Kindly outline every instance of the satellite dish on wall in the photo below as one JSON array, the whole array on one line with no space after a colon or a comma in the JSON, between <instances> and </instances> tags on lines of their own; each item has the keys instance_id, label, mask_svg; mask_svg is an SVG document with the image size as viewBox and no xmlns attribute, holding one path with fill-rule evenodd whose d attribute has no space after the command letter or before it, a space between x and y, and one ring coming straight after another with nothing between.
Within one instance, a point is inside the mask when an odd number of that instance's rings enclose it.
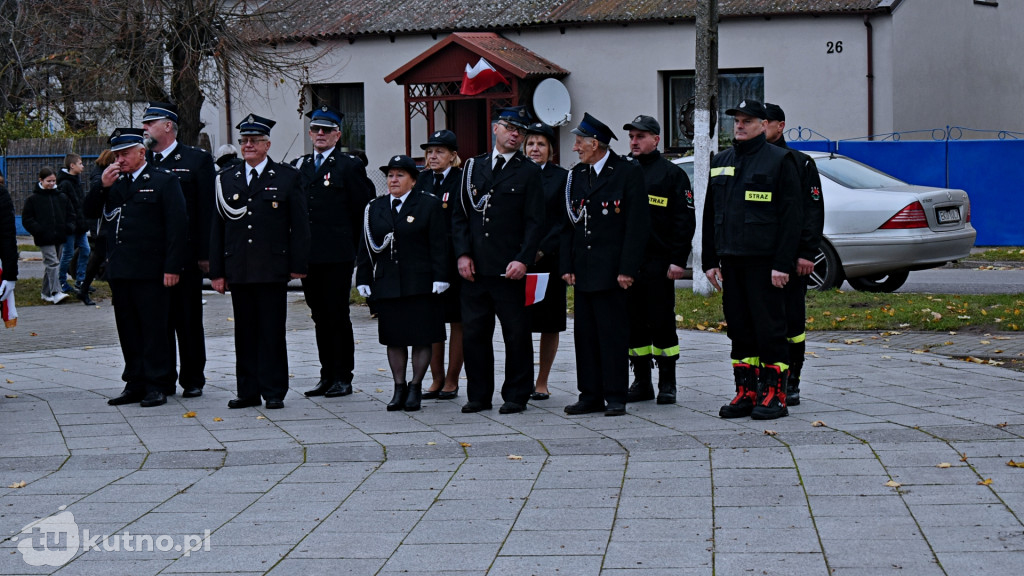
<instances>
[{"instance_id":1,"label":"satellite dish on wall","mask_svg":"<svg viewBox=\"0 0 1024 576\"><path fill-rule=\"evenodd\" d=\"M535 113L540 121L553 127L557 127L569 123L571 119L571 103L569 93L565 86L558 79L548 78L539 83L535 89L532 102Z\"/></svg>"}]
</instances>

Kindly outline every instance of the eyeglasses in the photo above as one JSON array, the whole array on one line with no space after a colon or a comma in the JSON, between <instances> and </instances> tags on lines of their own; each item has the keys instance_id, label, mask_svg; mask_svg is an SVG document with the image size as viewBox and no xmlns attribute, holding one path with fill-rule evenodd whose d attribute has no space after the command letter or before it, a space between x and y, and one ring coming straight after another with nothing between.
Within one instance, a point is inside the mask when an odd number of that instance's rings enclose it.
<instances>
[{"instance_id":1,"label":"eyeglasses","mask_svg":"<svg viewBox=\"0 0 1024 576\"><path fill-rule=\"evenodd\" d=\"M250 144L255 145L259 143L266 142L268 141L268 139L262 138L251 138L243 137L237 141L240 146L244 146Z\"/></svg>"},{"instance_id":2,"label":"eyeglasses","mask_svg":"<svg viewBox=\"0 0 1024 576\"><path fill-rule=\"evenodd\" d=\"M522 133L522 129L516 126L510 124L506 122L498 122L498 124L502 125L507 131L515 133Z\"/></svg>"},{"instance_id":3,"label":"eyeglasses","mask_svg":"<svg viewBox=\"0 0 1024 576\"><path fill-rule=\"evenodd\" d=\"M333 133L336 129L332 127L314 126L310 126L310 132L313 133L321 132L326 135Z\"/></svg>"}]
</instances>

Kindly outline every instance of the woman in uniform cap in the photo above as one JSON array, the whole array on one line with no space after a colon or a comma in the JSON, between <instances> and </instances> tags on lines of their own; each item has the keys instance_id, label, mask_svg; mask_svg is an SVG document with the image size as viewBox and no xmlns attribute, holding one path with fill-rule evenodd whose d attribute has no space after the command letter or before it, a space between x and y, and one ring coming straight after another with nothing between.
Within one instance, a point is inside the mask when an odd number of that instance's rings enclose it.
<instances>
[{"instance_id":1,"label":"woman in uniform cap","mask_svg":"<svg viewBox=\"0 0 1024 576\"><path fill-rule=\"evenodd\" d=\"M416 190L427 192L441 200L446 230L446 266L450 287L439 299L443 307L445 323L451 324L450 342L448 348L448 368L445 372L445 345L443 341L434 344L430 363L433 382L429 389L423 393L423 399L455 399L458 394L458 381L463 365L462 332L460 292L461 284L451 236L451 215L459 199L459 187L462 177L461 160L458 155L457 137L451 130L440 130L432 134L426 143L419 146L425 151L425 162L427 169L420 173L416 183Z\"/></svg>"},{"instance_id":2,"label":"woman in uniform cap","mask_svg":"<svg viewBox=\"0 0 1024 576\"><path fill-rule=\"evenodd\" d=\"M551 273L543 300L529 307L531 318L531 332L540 334L539 368L534 392L530 395L532 400L545 400L549 398L548 379L559 344L559 333L566 331L566 285L559 277L559 255L560 235L563 227L565 215L564 201L566 180L568 171L554 163L555 138L553 129L544 123L536 122L526 127L525 154L542 167L542 179L545 203L545 233L540 243L536 260L529 268L528 273Z\"/></svg>"},{"instance_id":3,"label":"woman in uniform cap","mask_svg":"<svg viewBox=\"0 0 1024 576\"><path fill-rule=\"evenodd\" d=\"M368 204L364 212L364 242L358 255L357 288L362 297L374 296L378 317L379 342L387 347L387 354L395 385L394 396L387 406L388 411L415 411L421 408L422 382L430 362L432 345L445 339L443 311L433 294L442 294L449 286L446 281L447 249L442 201L429 194L413 190L418 173L415 162L407 156L399 155L391 158L388 164L379 168L386 175L389 194L375 199ZM407 383L406 374L410 345L412 349L412 381Z\"/></svg>"}]
</instances>

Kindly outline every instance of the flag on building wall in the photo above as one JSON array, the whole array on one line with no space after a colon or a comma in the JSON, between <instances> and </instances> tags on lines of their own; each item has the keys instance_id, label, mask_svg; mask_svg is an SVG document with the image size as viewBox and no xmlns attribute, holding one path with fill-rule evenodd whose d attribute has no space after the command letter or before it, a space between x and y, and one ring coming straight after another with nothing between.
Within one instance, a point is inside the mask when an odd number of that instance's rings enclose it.
<instances>
[{"instance_id":1,"label":"flag on building wall","mask_svg":"<svg viewBox=\"0 0 1024 576\"><path fill-rule=\"evenodd\" d=\"M498 84L508 84L507 80L488 62L483 58L481 58L472 68L467 62L465 69L463 80L460 89L460 94L465 95L474 95L479 94Z\"/></svg>"}]
</instances>

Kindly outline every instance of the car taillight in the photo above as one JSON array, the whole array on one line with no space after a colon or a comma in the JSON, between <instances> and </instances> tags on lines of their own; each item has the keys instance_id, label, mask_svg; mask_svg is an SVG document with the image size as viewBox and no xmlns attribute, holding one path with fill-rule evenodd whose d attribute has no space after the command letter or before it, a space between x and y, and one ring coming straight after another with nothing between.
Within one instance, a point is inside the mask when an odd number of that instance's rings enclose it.
<instances>
[{"instance_id":1,"label":"car taillight","mask_svg":"<svg viewBox=\"0 0 1024 576\"><path fill-rule=\"evenodd\" d=\"M904 208L879 228L882 229L902 229L927 228L928 224L924 209L920 202L914 202Z\"/></svg>"},{"instance_id":2,"label":"car taillight","mask_svg":"<svg viewBox=\"0 0 1024 576\"><path fill-rule=\"evenodd\" d=\"M968 201L966 202L965 203L966 214L965 221L968 223L972 222L971 221L971 213L970 202Z\"/></svg>"}]
</instances>

